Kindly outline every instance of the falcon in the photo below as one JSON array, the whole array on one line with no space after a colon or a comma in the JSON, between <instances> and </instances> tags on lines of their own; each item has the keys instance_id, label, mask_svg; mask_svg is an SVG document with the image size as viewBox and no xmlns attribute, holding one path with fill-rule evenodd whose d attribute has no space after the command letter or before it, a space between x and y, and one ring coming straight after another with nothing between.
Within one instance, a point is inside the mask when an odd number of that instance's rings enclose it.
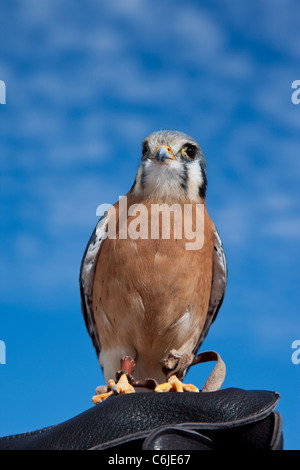
<instances>
[{"instance_id":1,"label":"falcon","mask_svg":"<svg viewBox=\"0 0 300 470\"><path fill-rule=\"evenodd\" d=\"M153 133L143 141L141 161L133 185L127 194L112 206L97 223L85 250L80 269L80 290L83 316L107 384L106 392L93 396L93 403L99 403L113 393L130 393L135 391L124 372L116 383L113 379L120 367L120 360L126 356L134 360L134 377L138 380L147 377L154 379L158 384L154 391L199 391L196 386L183 384L176 374L171 374L167 381L163 367L165 359L171 355L179 358L196 354L216 317L223 301L227 282L227 264L221 240L216 228L208 214L206 206L206 162L201 149L196 141L185 133L174 131L159 131ZM191 243L191 236L183 229L189 224L191 233L202 243ZM168 218L169 226L165 231L164 224ZM160 209L158 218L153 216ZM181 218L177 217L181 210Z\"/></svg>"}]
</instances>

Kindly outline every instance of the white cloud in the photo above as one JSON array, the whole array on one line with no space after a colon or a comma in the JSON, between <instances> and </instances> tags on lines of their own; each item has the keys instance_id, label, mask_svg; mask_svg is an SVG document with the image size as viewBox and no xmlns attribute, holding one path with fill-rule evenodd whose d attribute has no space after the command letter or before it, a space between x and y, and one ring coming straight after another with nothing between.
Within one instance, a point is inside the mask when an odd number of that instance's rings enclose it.
<instances>
[{"instance_id":1,"label":"white cloud","mask_svg":"<svg viewBox=\"0 0 300 470\"><path fill-rule=\"evenodd\" d=\"M293 185L300 170L297 139L298 109L290 101L290 87L294 65L288 61L294 53L292 49L280 66L277 57L264 64L257 51L260 43L279 51L288 50L288 42L295 37L291 50L299 39L290 12L280 22L277 29L285 38L276 37L275 14L264 1L258 19L256 7L238 2L227 3L223 8L230 13L221 18L212 10L195 4L167 3L131 0L97 4L87 1L84 10L75 3L67 8L64 1L30 0L13 11L11 22L19 33L6 42L6 51L11 60L4 63L9 79L7 85L12 102L2 127L6 136L1 145L6 163L2 168L14 173L8 185L18 191L19 203L14 205L12 191L8 192L7 212L13 207L25 225L40 227L56 254L48 256L47 283L52 275L55 283L55 263L64 262L58 244L64 249L71 233L81 234L96 222L95 210L100 203L113 202L130 187L138 164L141 139L157 128L180 126L213 151L207 154L209 183L208 202L214 193L218 203L213 207L224 242L232 247L246 248L250 240L271 237L298 237L299 228L294 199L282 184L283 177ZM26 246L35 259L45 248L25 229L17 234L16 249L25 263ZM231 46L232 23L234 33L257 42L256 48ZM1 17L2 35L7 35L10 25ZM35 262L36 282L43 282L38 262ZM277 2L274 10L284 12L282 2ZM19 144L16 150L9 143L17 138ZM21 73L20 64L27 63L26 73ZM236 180L227 174L229 170L235 175ZM289 2L291 12L295 3Z\"/></svg>"},{"instance_id":2,"label":"white cloud","mask_svg":"<svg viewBox=\"0 0 300 470\"><path fill-rule=\"evenodd\" d=\"M284 53L287 56L291 56L297 59L299 52L299 44L300 40L298 19L299 17L299 2L296 0L276 0L271 2L268 0L264 0L257 2L241 2L238 0L234 0L223 5L226 12L226 17L230 24L232 25L247 38L267 46L276 51Z\"/></svg>"},{"instance_id":3,"label":"white cloud","mask_svg":"<svg viewBox=\"0 0 300 470\"><path fill-rule=\"evenodd\" d=\"M298 241L300 237L300 218L298 214L294 216L279 216L274 220L270 222L266 228L266 235L272 237L278 238Z\"/></svg>"}]
</instances>

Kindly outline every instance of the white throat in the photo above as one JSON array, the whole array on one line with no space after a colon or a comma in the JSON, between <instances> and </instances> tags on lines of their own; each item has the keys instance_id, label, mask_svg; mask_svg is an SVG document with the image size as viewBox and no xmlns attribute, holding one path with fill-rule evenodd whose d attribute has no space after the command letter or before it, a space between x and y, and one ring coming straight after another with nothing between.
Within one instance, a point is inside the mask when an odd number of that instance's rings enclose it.
<instances>
[{"instance_id":1,"label":"white throat","mask_svg":"<svg viewBox=\"0 0 300 470\"><path fill-rule=\"evenodd\" d=\"M135 185L133 191L136 195L161 201L168 202L182 201L188 199L197 202L199 201L199 187L203 182L203 178L199 164L197 162L184 166L179 162L174 160L170 163L163 164L154 162L150 160L144 160L137 173Z\"/></svg>"}]
</instances>

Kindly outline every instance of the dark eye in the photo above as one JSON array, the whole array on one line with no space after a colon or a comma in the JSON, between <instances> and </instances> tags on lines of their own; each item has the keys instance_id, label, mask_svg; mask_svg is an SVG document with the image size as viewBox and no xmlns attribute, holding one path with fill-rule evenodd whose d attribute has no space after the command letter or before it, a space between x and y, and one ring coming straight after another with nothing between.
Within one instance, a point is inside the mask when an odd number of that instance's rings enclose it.
<instances>
[{"instance_id":1,"label":"dark eye","mask_svg":"<svg viewBox=\"0 0 300 470\"><path fill-rule=\"evenodd\" d=\"M142 150L142 155L145 156L149 149L149 146L147 141L145 141L144 143L143 141Z\"/></svg>"},{"instance_id":2,"label":"dark eye","mask_svg":"<svg viewBox=\"0 0 300 470\"><path fill-rule=\"evenodd\" d=\"M191 144L187 144L189 145L184 146L181 151L183 156L185 157L187 156L188 158L193 160L195 158L197 151L197 147Z\"/></svg>"}]
</instances>

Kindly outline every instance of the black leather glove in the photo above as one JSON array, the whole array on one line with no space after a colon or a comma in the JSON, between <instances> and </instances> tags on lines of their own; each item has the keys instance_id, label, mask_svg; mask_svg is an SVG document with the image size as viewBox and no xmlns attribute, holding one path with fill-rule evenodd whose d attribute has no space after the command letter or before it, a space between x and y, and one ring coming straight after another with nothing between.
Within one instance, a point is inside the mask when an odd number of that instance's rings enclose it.
<instances>
[{"instance_id":1,"label":"black leather glove","mask_svg":"<svg viewBox=\"0 0 300 470\"><path fill-rule=\"evenodd\" d=\"M279 450L283 449L282 419L279 413L274 411L279 399L279 393L259 390L250 391L234 388L229 388L213 392L187 393L140 393L112 396L102 403L63 423L36 431L18 435L0 438L0 450L9 449L79 449L110 450L114 452L137 452L141 450L237 450Z\"/></svg>"}]
</instances>

